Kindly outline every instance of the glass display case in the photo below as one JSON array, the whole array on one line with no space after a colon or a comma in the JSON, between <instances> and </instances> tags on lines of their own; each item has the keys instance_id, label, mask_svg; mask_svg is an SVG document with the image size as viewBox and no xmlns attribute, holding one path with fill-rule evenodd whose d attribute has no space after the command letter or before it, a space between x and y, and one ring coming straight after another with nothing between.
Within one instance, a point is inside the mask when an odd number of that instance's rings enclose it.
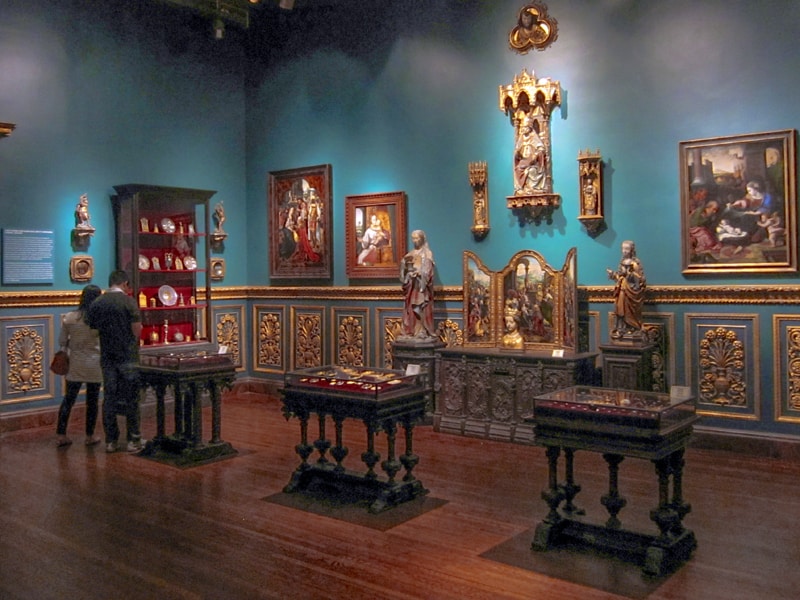
<instances>
[{"instance_id":1,"label":"glass display case","mask_svg":"<svg viewBox=\"0 0 800 600\"><path fill-rule=\"evenodd\" d=\"M573 430L584 430L599 431L605 429L612 433L623 433L622 427L628 427L661 435L696 420L696 405L694 396L681 396L662 393L584 386L574 386L535 396L534 401L534 417L537 423L548 425L561 425Z\"/></svg>"},{"instance_id":2,"label":"glass display case","mask_svg":"<svg viewBox=\"0 0 800 600\"><path fill-rule=\"evenodd\" d=\"M186 346L207 341L210 330L210 294L209 201L215 191L136 184L113 186L117 193L112 199L115 217L117 248L117 267L128 272L132 289L141 311L143 327L140 342L144 351L174 345Z\"/></svg>"},{"instance_id":3,"label":"glass display case","mask_svg":"<svg viewBox=\"0 0 800 600\"><path fill-rule=\"evenodd\" d=\"M408 375L402 371L387 369L344 366L325 366L298 370L286 373L284 387L287 391L293 389L321 393L328 395L354 395L374 398L376 400L388 399L398 394L408 392L410 388L417 385L418 375Z\"/></svg>"}]
</instances>

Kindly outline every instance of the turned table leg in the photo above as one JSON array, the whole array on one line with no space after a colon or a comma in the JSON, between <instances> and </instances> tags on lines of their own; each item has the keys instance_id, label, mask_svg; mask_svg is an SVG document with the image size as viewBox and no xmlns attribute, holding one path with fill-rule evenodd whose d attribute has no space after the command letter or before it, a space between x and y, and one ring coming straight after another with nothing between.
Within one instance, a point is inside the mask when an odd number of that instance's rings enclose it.
<instances>
[{"instance_id":1,"label":"turned table leg","mask_svg":"<svg viewBox=\"0 0 800 600\"><path fill-rule=\"evenodd\" d=\"M314 446L317 450L319 454L317 461L318 465L326 465L329 461L325 455L331 445L330 441L326 437L326 417L324 413L318 413L319 432L317 440L314 441Z\"/></svg>"},{"instance_id":2,"label":"turned table leg","mask_svg":"<svg viewBox=\"0 0 800 600\"><path fill-rule=\"evenodd\" d=\"M349 452L349 449L343 445L343 428L344 416L338 415L333 415L335 430L335 445L331 450L331 454L336 461L335 471L339 472L343 472L345 469L342 463Z\"/></svg>"},{"instance_id":3,"label":"turned table leg","mask_svg":"<svg viewBox=\"0 0 800 600\"><path fill-rule=\"evenodd\" d=\"M574 482L574 449L568 448L564 448L565 458L565 482L561 487L566 501L563 509L565 513L580 515L585 514L584 510L579 508L573 504L573 500L580 491L582 487Z\"/></svg>"},{"instance_id":4,"label":"turned table leg","mask_svg":"<svg viewBox=\"0 0 800 600\"><path fill-rule=\"evenodd\" d=\"M367 471L364 476L367 480L373 480L377 478L377 474L374 470L374 467L380 459L380 454L375 451L374 439L377 425L366 420L365 423L367 438L367 450L361 454L361 459L367 467Z\"/></svg>"},{"instance_id":5,"label":"turned table leg","mask_svg":"<svg viewBox=\"0 0 800 600\"><path fill-rule=\"evenodd\" d=\"M416 479L412 472L415 467L419 462L419 457L413 453L413 430L414 424L410 421L406 421L404 424L405 436L405 453L399 458L404 467L406 472L403 478L403 482L410 482Z\"/></svg>"},{"instance_id":6,"label":"turned table leg","mask_svg":"<svg viewBox=\"0 0 800 600\"><path fill-rule=\"evenodd\" d=\"M626 505L627 501L619 494L618 487L618 475L620 463L624 460L623 456L616 454L603 454L603 458L608 463L609 477L609 492L601 498L601 502L606 508L610 516L606 523L606 527L613 529L620 529L621 523L617 516L621 509Z\"/></svg>"}]
</instances>

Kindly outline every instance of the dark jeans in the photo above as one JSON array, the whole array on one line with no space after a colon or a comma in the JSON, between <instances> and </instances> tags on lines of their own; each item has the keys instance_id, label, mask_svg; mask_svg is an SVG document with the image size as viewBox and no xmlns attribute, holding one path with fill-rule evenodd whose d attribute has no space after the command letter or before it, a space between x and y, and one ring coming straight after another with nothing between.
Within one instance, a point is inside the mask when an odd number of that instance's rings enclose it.
<instances>
[{"instance_id":1,"label":"dark jeans","mask_svg":"<svg viewBox=\"0 0 800 600\"><path fill-rule=\"evenodd\" d=\"M128 441L141 439L140 424L140 410L138 398L139 382L138 371L136 363L125 363L124 365L102 366L104 385L103 421L106 437L106 443L117 443L120 433L117 421L117 414L123 414L126 418L126 432Z\"/></svg>"},{"instance_id":2,"label":"dark jeans","mask_svg":"<svg viewBox=\"0 0 800 600\"><path fill-rule=\"evenodd\" d=\"M67 431L67 427L71 411L75 403L83 382L77 381L66 381L66 391L58 412L57 431L57 435L65 435ZM101 385L100 383L86 383L86 401L85 432L87 437L93 436L98 414L98 410L99 396Z\"/></svg>"}]
</instances>

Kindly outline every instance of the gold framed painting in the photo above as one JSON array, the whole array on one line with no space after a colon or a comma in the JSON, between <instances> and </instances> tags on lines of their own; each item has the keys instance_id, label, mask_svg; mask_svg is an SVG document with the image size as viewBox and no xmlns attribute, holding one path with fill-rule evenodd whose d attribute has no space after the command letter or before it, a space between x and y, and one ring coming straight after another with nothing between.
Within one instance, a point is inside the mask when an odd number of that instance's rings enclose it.
<instances>
[{"instance_id":1,"label":"gold framed painting","mask_svg":"<svg viewBox=\"0 0 800 600\"><path fill-rule=\"evenodd\" d=\"M796 199L796 133L794 129L687 141L679 143L682 249L682 266L684 274L734 272L758 273L793 272L797 270Z\"/></svg>"},{"instance_id":2,"label":"gold framed painting","mask_svg":"<svg viewBox=\"0 0 800 600\"><path fill-rule=\"evenodd\" d=\"M70 258L70 277L73 282L89 282L92 280L94 273L94 266L93 257L86 255L77 255Z\"/></svg>"},{"instance_id":3,"label":"gold framed painting","mask_svg":"<svg viewBox=\"0 0 800 600\"><path fill-rule=\"evenodd\" d=\"M375 194L353 195L345 197L345 236L347 252L346 263L346 273L349 278L398 278L400 270L400 262L406 251L406 197L404 192L389 192Z\"/></svg>"},{"instance_id":4,"label":"gold framed painting","mask_svg":"<svg viewBox=\"0 0 800 600\"><path fill-rule=\"evenodd\" d=\"M328 280L332 279L332 237L330 228L332 223L332 165L327 164L314 166L270 172L268 191L268 228L270 243L270 279L305 279Z\"/></svg>"}]
</instances>

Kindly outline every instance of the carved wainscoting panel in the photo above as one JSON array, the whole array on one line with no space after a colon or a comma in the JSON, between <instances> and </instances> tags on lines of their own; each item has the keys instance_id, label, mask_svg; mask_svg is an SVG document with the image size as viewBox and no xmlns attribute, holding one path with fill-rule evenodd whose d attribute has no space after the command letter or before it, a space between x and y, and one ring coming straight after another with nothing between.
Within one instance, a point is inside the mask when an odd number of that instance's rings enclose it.
<instances>
[{"instance_id":1,"label":"carved wainscoting panel","mask_svg":"<svg viewBox=\"0 0 800 600\"><path fill-rule=\"evenodd\" d=\"M579 335L579 348L584 349L586 351L595 352L599 351L599 345L601 342L601 315L600 311L590 310L586 310L586 326L579 328L578 337Z\"/></svg>"},{"instance_id":2,"label":"carved wainscoting panel","mask_svg":"<svg viewBox=\"0 0 800 600\"><path fill-rule=\"evenodd\" d=\"M655 313L643 312L643 329L649 342L653 343L654 347L651 354L652 366L652 377L653 391L662 392L668 392L675 381L675 353L672 348L672 340L676 340L675 325L675 313Z\"/></svg>"},{"instance_id":3,"label":"carved wainscoting panel","mask_svg":"<svg viewBox=\"0 0 800 600\"><path fill-rule=\"evenodd\" d=\"M331 337L331 354L334 358L334 362L339 365L354 366L368 366L367 348L369 337L369 331L367 319L368 313L367 309L342 308L334 307L332 311L332 321L336 331Z\"/></svg>"},{"instance_id":4,"label":"carved wainscoting panel","mask_svg":"<svg viewBox=\"0 0 800 600\"><path fill-rule=\"evenodd\" d=\"M758 321L758 315L734 315L719 316L704 314L686 313L685 318L685 330L687 338L686 369L692 389L697 398L697 413L737 419L755 420L760 417L761 400L760 395Z\"/></svg>"},{"instance_id":5,"label":"carved wainscoting panel","mask_svg":"<svg viewBox=\"0 0 800 600\"><path fill-rule=\"evenodd\" d=\"M56 345L53 318L49 315L0 319L0 325L5 356L1 372L3 384L2 404L11 404L53 398L55 377L49 370L49 364Z\"/></svg>"},{"instance_id":6,"label":"carved wainscoting panel","mask_svg":"<svg viewBox=\"0 0 800 600\"><path fill-rule=\"evenodd\" d=\"M291 307L292 339L291 370L323 366L325 362L323 350L324 314L325 308L321 306Z\"/></svg>"},{"instance_id":7,"label":"carved wainscoting panel","mask_svg":"<svg viewBox=\"0 0 800 600\"><path fill-rule=\"evenodd\" d=\"M212 317L214 325L216 340L218 345L227 347L227 352L231 357L238 370L242 370L245 360L242 335L242 324L244 321L244 307L240 306L215 306L212 310Z\"/></svg>"},{"instance_id":8,"label":"carved wainscoting panel","mask_svg":"<svg viewBox=\"0 0 800 600\"><path fill-rule=\"evenodd\" d=\"M391 368L394 362L393 351L394 343L396 339L402 332L402 318L401 311L397 309L377 308L377 314L376 341L375 345L376 349L376 364L381 367L386 368Z\"/></svg>"},{"instance_id":9,"label":"carved wainscoting panel","mask_svg":"<svg viewBox=\"0 0 800 600\"><path fill-rule=\"evenodd\" d=\"M253 305L253 321L255 329L253 354L254 358L254 370L262 372L283 373L286 369L286 352L287 342L285 333L288 329L285 325L285 307L276 305Z\"/></svg>"},{"instance_id":10,"label":"carved wainscoting panel","mask_svg":"<svg viewBox=\"0 0 800 600\"><path fill-rule=\"evenodd\" d=\"M800 318L796 315L780 315L773 315L773 381L776 388L773 392L774 412L774 417L776 421L795 423L800 423Z\"/></svg>"}]
</instances>

